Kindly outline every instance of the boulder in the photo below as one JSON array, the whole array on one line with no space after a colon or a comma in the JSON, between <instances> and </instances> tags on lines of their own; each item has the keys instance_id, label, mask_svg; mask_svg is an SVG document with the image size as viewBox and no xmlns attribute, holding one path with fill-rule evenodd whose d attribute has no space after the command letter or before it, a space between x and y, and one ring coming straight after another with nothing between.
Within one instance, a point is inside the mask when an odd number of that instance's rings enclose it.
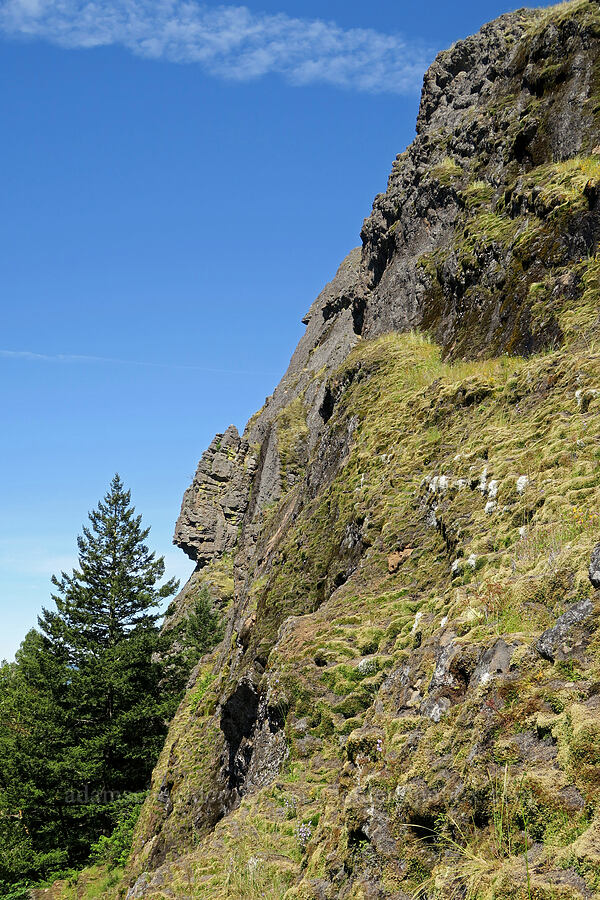
<instances>
[{"instance_id":1,"label":"boulder","mask_svg":"<svg viewBox=\"0 0 600 900\"><path fill-rule=\"evenodd\" d=\"M584 648L589 638L588 630L581 625L591 616L593 609L592 602L587 598L574 604L559 618L554 626L543 632L536 644L536 649L540 656L550 661L562 660L574 657Z\"/></svg>"}]
</instances>

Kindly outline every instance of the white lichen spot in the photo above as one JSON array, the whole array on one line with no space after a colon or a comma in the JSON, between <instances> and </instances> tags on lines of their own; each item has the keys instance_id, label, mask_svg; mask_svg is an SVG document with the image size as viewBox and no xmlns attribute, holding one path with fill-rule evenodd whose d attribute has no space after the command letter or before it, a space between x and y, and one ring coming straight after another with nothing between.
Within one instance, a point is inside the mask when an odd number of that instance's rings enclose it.
<instances>
[{"instance_id":1,"label":"white lichen spot","mask_svg":"<svg viewBox=\"0 0 600 900\"><path fill-rule=\"evenodd\" d=\"M450 706L450 701L446 698L441 698L434 702L426 713L433 722L438 723Z\"/></svg>"},{"instance_id":2,"label":"white lichen spot","mask_svg":"<svg viewBox=\"0 0 600 900\"><path fill-rule=\"evenodd\" d=\"M472 553L468 558L467 561L467 565L475 570L477 562L477 558L476 554Z\"/></svg>"},{"instance_id":3,"label":"white lichen spot","mask_svg":"<svg viewBox=\"0 0 600 900\"><path fill-rule=\"evenodd\" d=\"M437 527L437 519L436 514L437 506L434 506L429 509L427 513L425 521L426 525L433 528Z\"/></svg>"},{"instance_id":4,"label":"white lichen spot","mask_svg":"<svg viewBox=\"0 0 600 900\"><path fill-rule=\"evenodd\" d=\"M488 469L489 468L485 467L480 477L478 488L483 495L487 492L487 483Z\"/></svg>"},{"instance_id":5,"label":"white lichen spot","mask_svg":"<svg viewBox=\"0 0 600 900\"><path fill-rule=\"evenodd\" d=\"M524 525L519 528L519 535L521 539L525 539L527 532L527 527Z\"/></svg>"},{"instance_id":6,"label":"white lichen spot","mask_svg":"<svg viewBox=\"0 0 600 900\"><path fill-rule=\"evenodd\" d=\"M366 658L361 660L358 664L357 669L361 675L365 675L374 673L377 669L377 664L375 660Z\"/></svg>"},{"instance_id":7,"label":"white lichen spot","mask_svg":"<svg viewBox=\"0 0 600 900\"><path fill-rule=\"evenodd\" d=\"M451 566L450 570L452 576L458 573L462 570L463 562L461 558L454 560Z\"/></svg>"},{"instance_id":8,"label":"white lichen spot","mask_svg":"<svg viewBox=\"0 0 600 900\"><path fill-rule=\"evenodd\" d=\"M516 489L518 494L522 494L529 483L529 479L527 475L522 475L517 478L516 485Z\"/></svg>"},{"instance_id":9,"label":"white lichen spot","mask_svg":"<svg viewBox=\"0 0 600 900\"><path fill-rule=\"evenodd\" d=\"M492 680L492 675L488 672L484 672L481 677L480 680L480 684L485 686L485 685L489 684Z\"/></svg>"},{"instance_id":10,"label":"white lichen spot","mask_svg":"<svg viewBox=\"0 0 600 900\"><path fill-rule=\"evenodd\" d=\"M449 486L449 481L446 475L439 476L434 476L428 480L428 488L429 492L434 493L445 493Z\"/></svg>"},{"instance_id":11,"label":"white lichen spot","mask_svg":"<svg viewBox=\"0 0 600 900\"><path fill-rule=\"evenodd\" d=\"M490 500L496 499L498 492L498 480L490 480L487 493Z\"/></svg>"},{"instance_id":12,"label":"white lichen spot","mask_svg":"<svg viewBox=\"0 0 600 900\"><path fill-rule=\"evenodd\" d=\"M412 628L413 635L416 631L421 620L423 616L423 612L420 611L416 613L414 622Z\"/></svg>"},{"instance_id":13,"label":"white lichen spot","mask_svg":"<svg viewBox=\"0 0 600 900\"><path fill-rule=\"evenodd\" d=\"M456 483L456 486L458 490L460 490L464 489L467 485L467 479L463 478L459 478Z\"/></svg>"},{"instance_id":14,"label":"white lichen spot","mask_svg":"<svg viewBox=\"0 0 600 900\"><path fill-rule=\"evenodd\" d=\"M591 388L586 389L578 389L575 393L575 397L577 405L582 411L586 411L591 401L600 395L600 390Z\"/></svg>"},{"instance_id":15,"label":"white lichen spot","mask_svg":"<svg viewBox=\"0 0 600 900\"><path fill-rule=\"evenodd\" d=\"M486 503L485 508L485 512L486 514L490 514L495 510L496 506L497 505L495 500L490 500Z\"/></svg>"},{"instance_id":16,"label":"white lichen spot","mask_svg":"<svg viewBox=\"0 0 600 900\"><path fill-rule=\"evenodd\" d=\"M440 623L440 627L445 627L448 621L448 617L447 615L443 617Z\"/></svg>"}]
</instances>

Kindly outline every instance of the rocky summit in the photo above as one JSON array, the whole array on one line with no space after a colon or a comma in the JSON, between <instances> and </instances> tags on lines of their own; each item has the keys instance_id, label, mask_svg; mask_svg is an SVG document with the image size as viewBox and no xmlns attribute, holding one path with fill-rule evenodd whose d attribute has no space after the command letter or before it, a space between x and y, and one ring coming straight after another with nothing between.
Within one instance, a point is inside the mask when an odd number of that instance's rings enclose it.
<instances>
[{"instance_id":1,"label":"rocky summit","mask_svg":"<svg viewBox=\"0 0 600 900\"><path fill-rule=\"evenodd\" d=\"M361 231L362 246L350 253L303 319L307 329L283 378L241 436L233 426L214 438L184 498L174 540L198 565L169 612L171 621L184 617L198 591L205 588L227 616L226 638L195 669L170 731L137 827L124 881L104 891L125 897L297 900L443 898L590 898L600 896L600 424L600 13L598 2L577 0L543 10L521 10L504 16L439 55L425 76L415 141L395 159L385 194L378 195Z\"/></svg>"}]
</instances>

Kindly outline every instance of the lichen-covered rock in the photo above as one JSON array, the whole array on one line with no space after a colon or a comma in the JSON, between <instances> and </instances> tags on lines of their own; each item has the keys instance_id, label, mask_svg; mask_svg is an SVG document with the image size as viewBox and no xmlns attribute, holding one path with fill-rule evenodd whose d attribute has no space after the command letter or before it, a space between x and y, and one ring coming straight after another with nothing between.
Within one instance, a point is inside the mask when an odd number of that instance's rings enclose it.
<instances>
[{"instance_id":1,"label":"lichen-covered rock","mask_svg":"<svg viewBox=\"0 0 600 900\"><path fill-rule=\"evenodd\" d=\"M546 630L540 637L536 644L536 648L539 654L550 661L569 659L581 653L589 643L590 637L589 629L585 628L584 624L593 614L593 603L587 598L574 604L559 618L554 626Z\"/></svg>"}]
</instances>

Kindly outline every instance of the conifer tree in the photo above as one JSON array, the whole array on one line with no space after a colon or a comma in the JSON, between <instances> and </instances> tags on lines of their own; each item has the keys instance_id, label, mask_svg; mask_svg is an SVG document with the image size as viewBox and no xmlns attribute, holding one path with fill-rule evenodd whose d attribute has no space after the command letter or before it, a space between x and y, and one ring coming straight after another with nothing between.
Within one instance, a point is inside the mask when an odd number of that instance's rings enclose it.
<instances>
[{"instance_id":1,"label":"conifer tree","mask_svg":"<svg viewBox=\"0 0 600 900\"><path fill-rule=\"evenodd\" d=\"M162 601L177 590L175 579L157 585L164 574L164 561L149 550L145 542L149 532L131 505L130 494L116 474L105 497L89 515L90 524L78 538L78 569L54 578L56 611L43 610L39 625L54 655L66 659L72 672L70 702L80 712L74 723L73 771L80 776L80 790L107 795L116 791L135 791L144 786L160 748L168 719L172 713L173 698L160 694L162 667L158 654L161 648L158 609Z\"/></svg>"},{"instance_id":2,"label":"conifer tree","mask_svg":"<svg viewBox=\"0 0 600 900\"><path fill-rule=\"evenodd\" d=\"M14 663L4 663L0 668L0 848L0 896L4 884L41 876L65 866L79 838L78 829L66 829L64 785L68 777L67 762L71 740L68 717L68 705L63 703L69 684L69 672L63 661L49 654L42 635L33 628L21 644Z\"/></svg>"},{"instance_id":3,"label":"conifer tree","mask_svg":"<svg viewBox=\"0 0 600 900\"><path fill-rule=\"evenodd\" d=\"M176 631L160 633L160 605L178 589L174 578L161 585L165 562L149 550L145 542L149 532L132 506L130 494L117 474L78 538L78 565L71 573L53 577L55 610L45 610L18 650L15 662L0 665L0 897L7 885L35 881L88 860L91 847L123 851L122 843L138 808L187 678L189 659L187 645L174 653L173 643L181 638ZM119 839L103 841L115 830Z\"/></svg>"},{"instance_id":4,"label":"conifer tree","mask_svg":"<svg viewBox=\"0 0 600 900\"><path fill-rule=\"evenodd\" d=\"M200 590L190 611L184 623L183 644L187 649L191 665L193 664L222 640L224 633L224 623L222 617L214 608L208 588L204 586Z\"/></svg>"}]
</instances>

